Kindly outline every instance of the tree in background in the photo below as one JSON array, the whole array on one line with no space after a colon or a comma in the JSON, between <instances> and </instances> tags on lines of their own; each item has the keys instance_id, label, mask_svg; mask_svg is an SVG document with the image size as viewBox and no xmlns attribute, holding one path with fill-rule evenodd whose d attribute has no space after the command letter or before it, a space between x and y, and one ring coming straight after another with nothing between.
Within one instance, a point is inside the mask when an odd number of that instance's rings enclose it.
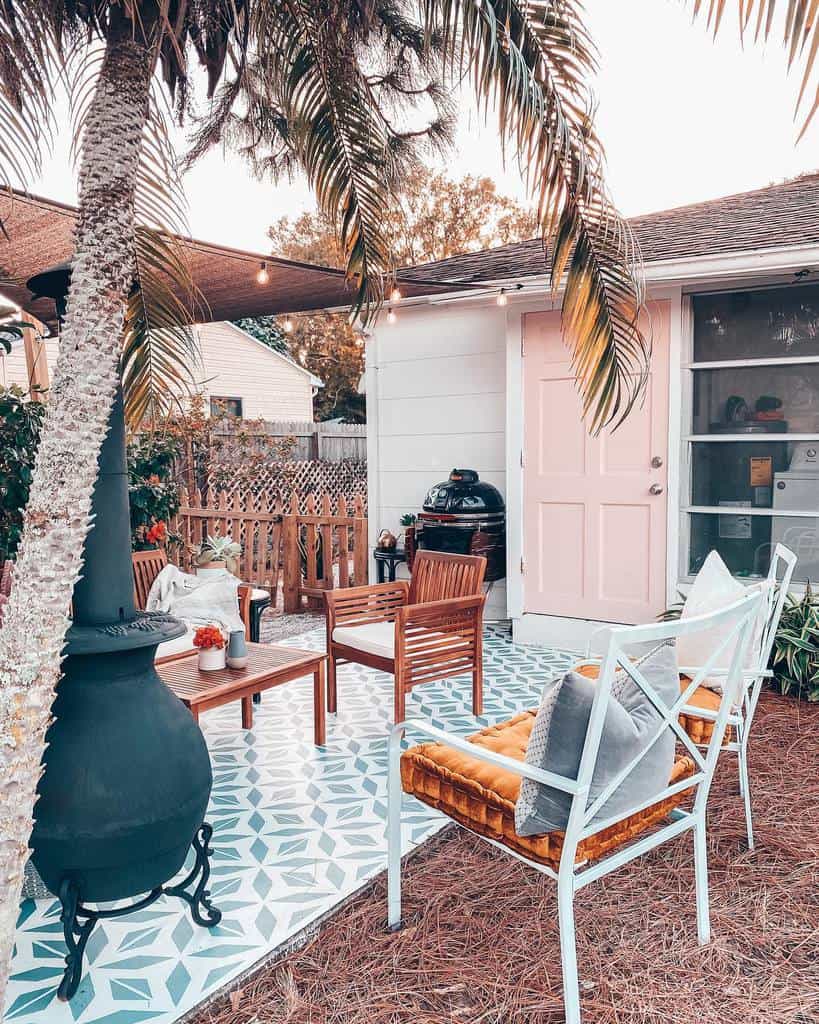
<instances>
[{"instance_id":1,"label":"tree in background","mask_svg":"<svg viewBox=\"0 0 819 1024\"><path fill-rule=\"evenodd\" d=\"M538 234L536 211L499 193L491 178L467 175L458 181L418 164L405 180L402 195L384 212L385 234L389 237L396 267L443 259L457 254L530 238ZM357 390L364 367L363 340L344 315L322 314L293 318L294 328L290 335L283 333L280 318L270 317L236 322L244 329L280 352L283 343L294 359L324 382L314 402L316 420L340 418L349 423L366 421L365 398ZM269 230L274 254L289 259L333 267L343 267L345 258L330 219L320 211L280 218Z\"/></svg>"},{"instance_id":2,"label":"tree in background","mask_svg":"<svg viewBox=\"0 0 819 1024\"><path fill-rule=\"evenodd\" d=\"M491 178L468 175L457 181L418 164L404 180L401 192L384 212L385 231L390 241L395 265L399 267L440 260L465 252L478 250L535 237L538 232L537 214L533 208L498 193L496 183ZM344 267L344 255L337 242L332 222L321 212L304 212L295 218L281 217L268 231L274 254L290 259L333 267Z\"/></svg>"}]
</instances>

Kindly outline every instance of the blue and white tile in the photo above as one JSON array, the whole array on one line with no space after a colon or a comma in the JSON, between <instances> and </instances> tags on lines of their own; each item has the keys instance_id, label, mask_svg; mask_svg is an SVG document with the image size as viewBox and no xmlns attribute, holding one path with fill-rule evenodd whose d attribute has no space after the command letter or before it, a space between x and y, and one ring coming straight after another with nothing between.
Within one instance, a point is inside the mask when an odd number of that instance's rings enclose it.
<instances>
[{"instance_id":1,"label":"blue and white tile","mask_svg":"<svg viewBox=\"0 0 819 1024\"><path fill-rule=\"evenodd\" d=\"M339 714L328 718L328 745L318 750L312 743L312 685L307 677L265 693L251 732L241 730L238 703L204 714L202 722L213 764L214 785L208 818L215 828L211 895L224 914L219 926L210 931L195 926L179 900L164 899L146 910L98 925L89 943L86 969L80 989L69 1005L55 1000L65 952L57 901L27 901L21 908L5 1017L6 1024L170 1024L349 896L385 867L386 739L392 713L392 678L354 664L339 669ZM444 728L463 734L537 704L545 682L567 667L569 657L558 652L512 645L507 630L490 626L485 641L485 715L477 721L470 713L471 687L468 677L417 688L408 700L407 716L421 715ZM403 819L405 850L425 840L443 825L443 817L408 798ZM286 642L318 651L325 647L321 630Z\"/></svg>"}]
</instances>

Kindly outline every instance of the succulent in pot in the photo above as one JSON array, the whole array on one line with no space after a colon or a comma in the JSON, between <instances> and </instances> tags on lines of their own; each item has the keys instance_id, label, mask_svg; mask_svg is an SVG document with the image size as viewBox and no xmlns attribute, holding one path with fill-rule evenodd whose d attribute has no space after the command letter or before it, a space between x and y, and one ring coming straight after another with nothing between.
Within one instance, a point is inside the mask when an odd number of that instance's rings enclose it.
<instances>
[{"instance_id":1,"label":"succulent in pot","mask_svg":"<svg viewBox=\"0 0 819 1024\"><path fill-rule=\"evenodd\" d=\"M239 563L242 547L229 536L224 537L207 535L200 548L194 554L194 562L198 570L226 570L234 575L238 575Z\"/></svg>"}]
</instances>

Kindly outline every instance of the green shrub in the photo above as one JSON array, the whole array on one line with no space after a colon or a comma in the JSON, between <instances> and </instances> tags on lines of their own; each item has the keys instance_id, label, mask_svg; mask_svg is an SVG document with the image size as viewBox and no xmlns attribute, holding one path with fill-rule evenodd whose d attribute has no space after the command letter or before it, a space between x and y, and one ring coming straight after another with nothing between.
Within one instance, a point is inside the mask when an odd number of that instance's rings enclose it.
<instances>
[{"instance_id":1,"label":"green shrub","mask_svg":"<svg viewBox=\"0 0 819 1024\"><path fill-rule=\"evenodd\" d=\"M805 697L812 702L819 702L819 618L819 598L807 584L802 598L788 594L774 643L771 665L775 673L774 685L783 694L792 694L798 697Z\"/></svg>"},{"instance_id":2,"label":"green shrub","mask_svg":"<svg viewBox=\"0 0 819 1024\"><path fill-rule=\"evenodd\" d=\"M128 446L129 495L132 541L133 550L143 550L157 547L161 544L173 544L179 542L179 538L168 533L168 525L179 509L179 488L174 476L174 463L181 451L182 443L176 436L165 434L145 434L133 438Z\"/></svg>"},{"instance_id":3,"label":"green shrub","mask_svg":"<svg viewBox=\"0 0 819 1024\"><path fill-rule=\"evenodd\" d=\"M23 512L28 501L32 473L45 407L39 402L30 400L22 389L14 385L9 388L0 388L0 565L4 559L15 557L22 530Z\"/></svg>"}]
</instances>

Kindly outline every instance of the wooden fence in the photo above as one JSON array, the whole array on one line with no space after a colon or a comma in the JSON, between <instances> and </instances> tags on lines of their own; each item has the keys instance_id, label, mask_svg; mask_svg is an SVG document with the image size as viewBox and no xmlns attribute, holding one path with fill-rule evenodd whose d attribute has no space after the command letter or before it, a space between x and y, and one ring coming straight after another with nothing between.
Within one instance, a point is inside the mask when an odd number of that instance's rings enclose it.
<instances>
[{"instance_id":1,"label":"wooden fence","mask_svg":"<svg viewBox=\"0 0 819 1024\"><path fill-rule=\"evenodd\" d=\"M314 495L307 495L306 514L301 514L297 495L293 495L290 514L284 516L283 531L283 600L285 613L297 612L305 596L308 600L308 607L321 608L323 591L337 587L343 588L366 583L368 562L367 523L361 498L355 497L349 515L346 499L342 497L338 504L338 514L333 516L330 495L324 495L319 508Z\"/></svg>"},{"instance_id":2,"label":"wooden fence","mask_svg":"<svg viewBox=\"0 0 819 1024\"><path fill-rule=\"evenodd\" d=\"M193 554L207 536L230 536L242 545L238 575L244 582L269 590L274 600L281 576L286 613L296 611L306 596L310 607L320 607L322 590L366 583L368 560L366 509L362 496L356 495L349 502L343 495L337 499L326 493L318 500L315 495L293 492L285 509L280 501L269 501L251 491L190 492L182 488L179 512L169 525L171 533L181 537L181 551L173 557L186 572L192 569Z\"/></svg>"},{"instance_id":3,"label":"wooden fence","mask_svg":"<svg viewBox=\"0 0 819 1024\"><path fill-rule=\"evenodd\" d=\"M366 424L345 424L330 422L302 422L253 420L241 422L241 431L246 434L293 440L293 446L289 456L294 461L315 460L330 462L366 459ZM213 433L228 435L237 429L234 421L226 420L213 426Z\"/></svg>"}]
</instances>

